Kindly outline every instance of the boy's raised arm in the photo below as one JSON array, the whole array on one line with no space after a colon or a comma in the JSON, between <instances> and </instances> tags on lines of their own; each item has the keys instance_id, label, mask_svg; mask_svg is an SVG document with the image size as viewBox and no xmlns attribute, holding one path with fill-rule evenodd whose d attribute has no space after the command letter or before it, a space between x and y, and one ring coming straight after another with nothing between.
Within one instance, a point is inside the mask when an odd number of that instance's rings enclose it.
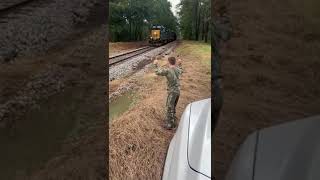
<instances>
[{"instance_id":1,"label":"boy's raised arm","mask_svg":"<svg viewBox=\"0 0 320 180\"><path fill-rule=\"evenodd\" d=\"M179 70L179 74L182 74L183 73L182 64L182 60L179 58L177 61L177 66Z\"/></svg>"},{"instance_id":2,"label":"boy's raised arm","mask_svg":"<svg viewBox=\"0 0 320 180\"><path fill-rule=\"evenodd\" d=\"M168 71L168 70L164 68L160 68L158 65L158 61L156 59L153 63L154 67L156 68L155 73L156 75L165 76L167 75Z\"/></svg>"}]
</instances>

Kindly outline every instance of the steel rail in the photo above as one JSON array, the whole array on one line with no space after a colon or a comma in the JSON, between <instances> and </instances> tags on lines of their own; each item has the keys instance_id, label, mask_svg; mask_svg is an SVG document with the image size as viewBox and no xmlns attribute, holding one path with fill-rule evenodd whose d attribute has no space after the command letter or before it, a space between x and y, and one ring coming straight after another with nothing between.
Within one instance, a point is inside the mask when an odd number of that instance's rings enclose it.
<instances>
[{"instance_id":1,"label":"steel rail","mask_svg":"<svg viewBox=\"0 0 320 180\"><path fill-rule=\"evenodd\" d=\"M132 51L121 54L115 56L109 57L109 66L119 63L123 61L134 57L140 55L144 53L152 50L156 48L157 47L152 47L148 46L146 47L140 48Z\"/></svg>"}]
</instances>

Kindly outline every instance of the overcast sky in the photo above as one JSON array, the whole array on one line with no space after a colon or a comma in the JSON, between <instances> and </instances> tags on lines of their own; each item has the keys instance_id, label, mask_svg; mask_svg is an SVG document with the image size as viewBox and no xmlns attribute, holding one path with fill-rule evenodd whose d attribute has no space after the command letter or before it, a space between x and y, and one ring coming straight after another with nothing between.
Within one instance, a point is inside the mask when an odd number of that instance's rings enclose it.
<instances>
[{"instance_id":1,"label":"overcast sky","mask_svg":"<svg viewBox=\"0 0 320 180\"><path fill-rule=\"evenodd\" d=\"M177 15L177 11L176 6L179 2L180 4L180 0L169 0L169 3L170 1L172 6L171 9L173 12L176 17Z\"/></svg>"}]
</instances>

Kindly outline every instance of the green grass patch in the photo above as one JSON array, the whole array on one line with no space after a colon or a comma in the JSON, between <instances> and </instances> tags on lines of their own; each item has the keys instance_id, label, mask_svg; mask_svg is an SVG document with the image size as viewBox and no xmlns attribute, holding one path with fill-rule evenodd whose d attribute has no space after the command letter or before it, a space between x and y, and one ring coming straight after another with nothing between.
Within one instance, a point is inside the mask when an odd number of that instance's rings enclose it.
<instances>
[{"instance_id":1,"label":"green grass patch","mask_svg":"<svg viewBox=\"0 0 320 180\"><path fill-rule=\"evenodd\" d=\"M176 53L185 56L190 56L201 61L201 63L210 68L211 66L211 45L207 43L195 41L183 41L181 45L176 49Z\"/></svg>"},{"instance_id":2,"label":"green grass patch","mask_svg":"<svg viewBox=\"0 0 320 180\"><path fill-rule=\"evenodd\" d=\"M138 97L136 93L132 91L129 91L117 98L112 102L109 105L109 121L120 116L125 112L134 106L138 101Z\"/></svg>"}]
</instances>

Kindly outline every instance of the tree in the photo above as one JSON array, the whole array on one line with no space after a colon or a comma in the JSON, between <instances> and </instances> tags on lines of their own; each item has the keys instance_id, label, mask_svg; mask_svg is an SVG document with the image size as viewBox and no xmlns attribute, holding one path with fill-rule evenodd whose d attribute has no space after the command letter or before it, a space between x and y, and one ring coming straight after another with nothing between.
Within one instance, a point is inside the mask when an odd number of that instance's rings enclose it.
<instances>
[{"instance_id":1,"label":"tree","mask_svg":"<svg viewBox=\"0 0 320 180\"><path fill-rule=\"evenodd\" d=\"M110 3L109 20L110 28L110 41L132 41L143 40L147 38L149 34L149 28L153 24L160 24L171 30L176 31L177 29L177 19L170 10L171 6L170 2L167 0L112 0L108 3Z\"/></svg>"},{"instance_id":2,"label":"tree","mask_svg":"<svg viewBox=\"0 0 320 180\"><path fill-rule=\"evenodd\" d=\"M211 1L209 0L181 0L180 4L178 4L179 11L178 11L180 27L181 29L182 37L185 39L198 40L202 40L206 42L208 42L208 38L210 38L210 30L211 8Z\"/></svg>"}]
</instances>

